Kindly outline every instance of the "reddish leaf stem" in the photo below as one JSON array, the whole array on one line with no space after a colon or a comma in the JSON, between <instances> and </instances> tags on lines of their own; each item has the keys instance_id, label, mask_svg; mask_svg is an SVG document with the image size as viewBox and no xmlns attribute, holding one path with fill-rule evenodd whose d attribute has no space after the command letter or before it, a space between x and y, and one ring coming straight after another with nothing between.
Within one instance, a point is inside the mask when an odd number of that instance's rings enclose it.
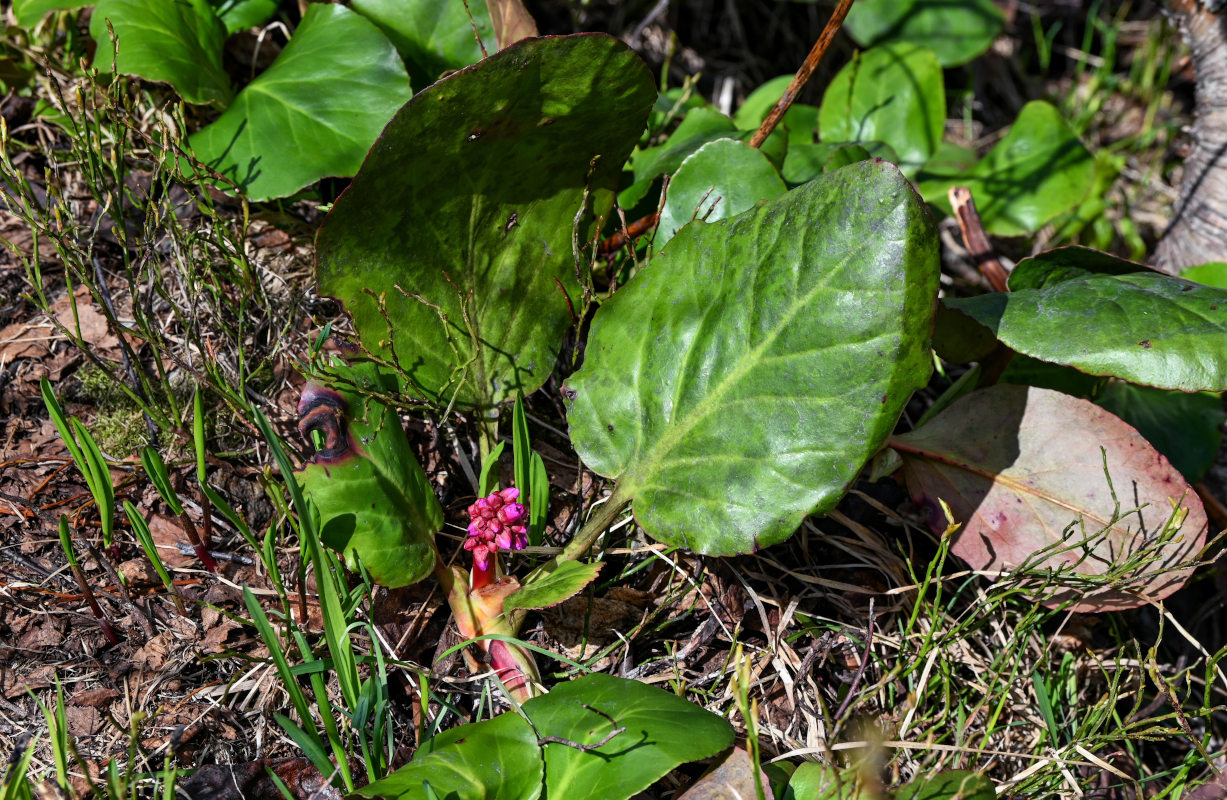
<instances>
[{"instance_id":1,"label":"reddish leaf stem","mask_svg":"<svg viewBox=\"0 0 1227 800\"><path fill-rule=\"evenodd\" d=\"M763 121L750 140L748 146L758 149L776 127L809 79L829 48L855 0L841 0L803 63L773 109ZM622 231L618 231L600 243L598 253L604 255L614 252L624 246L627 242L653 230L659 221L659 213L653 213L633 222Z\"/></svg>"},{"instance_id":2,"label":"reddish leaf stem","mask_svg":"<svg viewBox=\"0 0 1227 800\"><path fill-rule=\"evenodd\" d=\"M759 148L775 128L798 95L829 48L849 11L854 0L841 0L801 66L775 106L762 123L749 142L750 147Z\"/></svg>"}]
</instances>

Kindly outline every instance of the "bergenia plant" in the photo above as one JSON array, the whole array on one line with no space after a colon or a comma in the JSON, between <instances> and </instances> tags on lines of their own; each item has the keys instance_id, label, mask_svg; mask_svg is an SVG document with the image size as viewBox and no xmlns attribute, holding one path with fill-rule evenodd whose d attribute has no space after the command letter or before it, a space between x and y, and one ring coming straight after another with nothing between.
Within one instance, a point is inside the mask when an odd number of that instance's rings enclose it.
<instances>
[{"instance_id":1,"label":"bergenia plant","mask_svg":"<svg viewBox=\"0 0 1227 800\"><path fill-rule=\"evenodd\" d=\"M357 355L320 376L346 400L347 460L310 465L303 479L324 520L324 538L390 586L435 574L443 584L462 634L477 639L508 685L527 692L534 675L527 653L506 643L523 621L524 610L560 602L594 579L596 566L582 563L597 540L627 505L648 537L706 555L736 555L785 541L808 515L832 511L871 459L893 457L919 504L955 508L966 528L952 547L976 569L1005 569L1027 557L1089 579L1067 599L1081 612L1160 600L1183 582L1205 539L1207 517L1189 485L1141 435L1094 403L1053 398L1040 389L981 389L905 435L893 435L903 409L932 374L935 326L945 353L976 340L1093 374L1189 392L1227 389L1227 362L1204 357L1227 348L1227 293L1078 250L1054 251L1018 265L1007 291L938 306L939 242L933 213L897 167L868 155L829 163L790 190L770 179L750 198L732 162L775 171L779 159L732 138L711 144L677 168L677 183L701 206L688 213L674 196L672 237L607 298L597 293L590 255L611 212L622 166L642 134L657 94L650 74L627 47L604 35L581 35L522 41L427 88L397 113L321 229L317 245L319 290L343 301L358 335ZM590 470L613 481L613 491L556 557L518 580L500 573L499 555L525 543L523 485L480 497L469 506L465 547L474 559L474 572L442 566L433 541L443 524L439 502L410 452L393 405L429 405L476 420L486 455L495 447L498 413L514 396L535 391L553 374L564 335L597 299L579 368L562 387L572 445ZM1044 458L1055 452L1043 420L1059 420L1060 429L1102 431L1058 473ZM1132 488L1144 513L1127 513L1105 477ZM1095 324L1076 342L1050 332L1092 320ZM1111 316L1112 303L1127 303L1132 314ZM350 473L368 484L344 489Z\"/></svg>"}]
</instances>

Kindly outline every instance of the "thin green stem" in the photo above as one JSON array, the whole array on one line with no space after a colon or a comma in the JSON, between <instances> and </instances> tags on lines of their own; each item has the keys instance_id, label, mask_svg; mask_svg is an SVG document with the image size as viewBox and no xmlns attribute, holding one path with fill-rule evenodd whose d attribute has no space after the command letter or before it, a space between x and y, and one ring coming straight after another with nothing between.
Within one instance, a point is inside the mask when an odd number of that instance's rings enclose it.
<instances>
[{"instance_id":1,"label":"thin green stem","mask_svg":"<svg viewBox=\"0 0 1227 800\"><path fill-rule=\"evenodd\" d=\"M550 561L535 570L526 577L523 583L527 585L542 574L553 571L560 564L578 559L587 553L597 540L617 518L625 507L629 504L631 498L623 493L619 486L599 508L595 510L587 523L563 549ZM523 609L515 609L507 616L513 635L517 634L527 612Z\"/></svg>"}]
</instances>

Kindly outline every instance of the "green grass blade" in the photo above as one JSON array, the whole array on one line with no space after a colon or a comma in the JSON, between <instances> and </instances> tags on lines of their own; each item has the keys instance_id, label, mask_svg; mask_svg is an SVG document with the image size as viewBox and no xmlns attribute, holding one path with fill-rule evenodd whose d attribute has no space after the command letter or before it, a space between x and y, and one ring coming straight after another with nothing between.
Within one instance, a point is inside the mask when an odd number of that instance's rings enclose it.
<instances>
[{"instance_id":1,"label":"green grass blade","mask_svg":"<svg viewBox=\"0 0 1227 800\"><path fill-rule=\"evenodd\" d=\"M549 478L541 455L533 451L529 471L528 490L530 501L528 505L529 513L529 523L528 538L530 546L538 546L542 544L545 526L548 519L550 489Z\"/></svg>"},{"instance_id":2,"label":"green grass blade","mask_svg":"<svg viewBox=\"0 0 1227 800\"><path fill-rule=\"evenodd\" d=\"M325 778L331 776L336 769L329 759L316 732L309 733L284 715L275 712L274 719L307 756Z\"/></svg>"},{"instance_id":3,"label":"green grass blade","mask_svg":"<svg viewBox=\"0 0 1227 800\"><path fill-rule=\"evenodd\" d=\"M33 734L25 743L24 748L18 758L10 760L10 765L3 782L0 786L0 800L30 800L33 795L27 775L33 758L38 738L38 734Z\"/></svg>"},{"instance_id":4,"label":"green grass blade","mask_svg":"<svg viewBox=\"0 0 1227 800\"><path fill-rule=\"evenodd\" d=\"M185 512L176 492L171 484L167 468L159 452L153 447L147 446L141 449L141 461L147 475L154 485L160 496L167 504L173 514L180 515Z\"/></svg>"},{"instance_id":5,"label":"green grass blade","mask_svg":"<svg viewBox=\"0 0 1227 800\"><path fill-rule=\"evenodd\" d=\"M491 451L482 464L478 482L478 497L485 497L497 489L499 478L497 466L504 449L505 443L500 441Z\"/></svg>"},{"instance_id":6,"label":"green grass blade","mask_svg":"<svg viewBox=\"0 0 1227 800\"><path fill-rule=\"evenodd\" d=\"M353 790L353 782L348 763L348 752L336 722L336 715L329 699L323 676L320 672L310 675L310 680L316 699L327 738L345 787L348 792Z\"/></svg>"},{"instance_id":7,"label":"green grass blade","mask_svg":"<svg viewBox=\"0 0 1227 800\"><path fill-rule=\"evenodd\" d=\"M522 394L517 393L513 408L512 424L513 434L514 466L514 475L515 485L523 494L528 492L531 445L526 416L524 409Z\"/></svg>"},{"instance_id":8,"label":"green grass blade","mask_svg":"<svg viewBox=\"0 0 1227 800\"><path fill-rule=\"evenodd\" d=\"M193 438L197 467L197 478L202 491L216 509L239 530L246 542L256 551L261 550L245 520L214 490L207 483L204 419L202 394L198 388L194 396L193 407Z\"/></svg>"},{"instance_id":9,"label":"green grass blade","mask_svg":"<svg viewBox=\"0 0 1227 800\"><path fill-rule=\"evenodd\" d=\"M348 623L341 603L337 572L339 568L335 561L327 558L320 541L314 518L293 472L293 468L281 442L262 413L257 409L252 411L256 422L268 444L289 491L294 508L298 511L301 532L307 553L316 570L317 584L326 640L346 703L351 709L357 702L359 685L356 662L348 632Z\"/></svg>"},{"instance_id":10,"label":"green grass blade","mask_svg":"<svg viewBox=\"0 0 1227 800\"><path fill-rule=\"evenodd\" d=\"M150 528L140 513L131 502L125 500L123 505L124 511L141 546L152 565L168 592L174 600L180 613L186 612L182 600L176 587L157 550Z\"/></svg>"},{"instance_id":11,"label":"green grass blade","mask_svg":"<svg viewBox=\"0 0 1227 800\"><path fill-rule=\"evenodd\" d=\"M40 379L40 389L44 402L51 419L70 454L82 472L86 472L85 460L80 448L72 435L66 415L55 397L50 383L45 377Z\"/></svg>"},{"instance_id":12,"label":"green grass blade","mask_svg":"<svg viewBox=\"0 0 1227 800\"><path fill-rule=\"evenodd\" d=\"M287 660L279 639L258 601L248 588L243 587L244 600L256 628L269 650L275 666L297 712L306 725L312 720L309 706L305 695L293 674ZM322 754L322 742L315 731L315 743Z\"/></svg>"}]
</instances>

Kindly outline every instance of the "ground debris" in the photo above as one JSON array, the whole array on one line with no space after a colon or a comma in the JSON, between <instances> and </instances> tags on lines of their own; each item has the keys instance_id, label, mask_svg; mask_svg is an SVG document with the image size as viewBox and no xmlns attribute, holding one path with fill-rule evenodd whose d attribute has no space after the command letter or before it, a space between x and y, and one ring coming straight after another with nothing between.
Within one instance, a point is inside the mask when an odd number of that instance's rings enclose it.
<instances>
[{"instance_id":1,"label":"ground debris","mask_svg":"<svg viewBox=\"0 0 1227 800\"><path fill-rule=\"evenodd\" d=\"M308 759L302 758L262 759L238 765L211 765L199 768L194 774L178 783L179 796L193 800L282 800L283 796L269 775L270 771L282 780L295 798L319 800L341 800L341 792L327 785L327 781Z\"/></svg>"}]
</instances>

